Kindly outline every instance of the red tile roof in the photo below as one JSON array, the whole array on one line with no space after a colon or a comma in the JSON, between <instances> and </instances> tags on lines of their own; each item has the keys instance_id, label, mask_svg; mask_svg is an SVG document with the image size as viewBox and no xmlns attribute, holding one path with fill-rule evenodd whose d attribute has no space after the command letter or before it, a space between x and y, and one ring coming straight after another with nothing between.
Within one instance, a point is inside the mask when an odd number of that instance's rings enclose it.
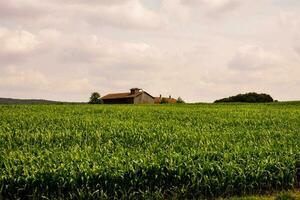
<instances>
[{"instance_id":1,"label":"red tile roof","mask_svg":"<svg viewBox=\"0 0 300 200\"><path fill-rule=\"evenodd\" d=\"M154 99L154 103L159 104L161 102L161 98L159 97L155 97Z\"/></svg>"},{"instance_id":2,"label":"red tile roof","mask_svg":"<svg viewBox=\"0 0 300 200\"><path fill-rule=\"evenodd\" d=\"M166 99L168 103L177 103L177 100L173 98L168 98Z\"/></svg>"},{"instance_id":3,"label":"red tile roof","mask_svg":"<svg viewBox=\"0 0 300 200\"><path fill-rule=\"evenodd\" d=\"M166 103L173 103L171 104L176 103L177 103L177 100L173 98L159 97L155 97L154 102L154 103L158 104L162 102L163 99Z\"/></svg>"}]
</instances>

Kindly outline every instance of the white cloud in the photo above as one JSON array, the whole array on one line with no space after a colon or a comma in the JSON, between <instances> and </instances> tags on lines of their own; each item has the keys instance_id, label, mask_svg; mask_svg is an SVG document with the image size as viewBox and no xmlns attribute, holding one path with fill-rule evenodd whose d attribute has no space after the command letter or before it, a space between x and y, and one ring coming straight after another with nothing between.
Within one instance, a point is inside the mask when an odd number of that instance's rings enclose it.
<instances>
[{"instance_id":1,"label":"white cloud","mask_svg":"<svg viewBox=\"0 0 300 200\"><path fill-rule=\"evenodd\" d=\"M121 1L117 0L109 1L90 1L88 2L79 0L73 1L50 1L28 0L24 1L16 0L12 0L7 3L0 3L0 16L4 19L13 21L28 26L32 26L32 22L41 27L54 26L62 28L63 27L68 27L74 23L81 24L89 24L92 26L109 26L121 28L136 29L156 29L163 25L163 20L158 15L158 14L144 7L139 0L127 0Z\"/></svg>"},{"instance_id":2,"label":"white cloud","mask_svg":"<svg viewBox=\"0 0 300 200\"><path fill-rule=\"evenodd\" d=\"M81 78L83 79L78 79L67 81L65 84L64 82L65 86L63 89L63 91L70 92L70 91L73 92L82 92L91 90L93 87L93 86L87 78Z\"/></svg>"},{"instance_id":3,"label":"white cloud","mask_svg":"<svg viewBox=\"0 0 300 200\"><path fill-rule=\"evenodd\" d=\"M190 8L195 10L194 12L198 13L202 13L203 16L208 17L214 17L212 18L223 16L228 13L235 11L236 9L244 4L246 4L250 1L246 0L181 0L182 5L188 6Z\"/></svg>"},{"instance_id":4,"label":"white cloud","mask_svg":"<svg viewBox=\"0 0 300 200\"><path fill-rule=\"evenodd\" d=\"M230 62L229 65L230 68L238 70L264 70L271 67L278 67L279 59L280 61L279 57L265 50L261 47L257 45L247 45L242 47L238 50L236 54Z\"/></svg>"},{"instance_id":5,"label":"white cloud","mask_svg":"<svg viewBox=\"0 0 300 200\"><path fill-rule=\"evenodd\" d=\"M107 5L105 6L114 5L123 4L128 2L130 0L100 0L102 1L96 0L89 0L89 5L95 6L96 5ZM86 0L64 0L64 2L62 2L59 0L53 0L57 2L55 3L61 3L75 5L73 4L77 5L75 4L84 5L85 7L86 3Z\"/></svg>"},{"instance_id":6,"label":"white cloud","mask_svg":"<svg viewBox=\"0 0 300 200\"><path fill-rule=\"evenodd\" d=\"M1 46L0 53L2 54L6 54L6 53L10 54L19 53L24 53L32 51L38 47L39 43L35 35L29 32L24 30L16 31L11 31L7 29L1 27L0 32L0 40Z\"/></svg>"},{"instance_id":7,"label":"white cloud","mask_svg":"<svg viewBox=\"0 0 300 200\"><path fill-rule=\"evenodd\" d=\"M40 88L40 89L47 84L48 84L48 82L47 78L43 74L36 70L32 69L21 69L18 67L11 66L9 67L5 67L5 68L1 70L0 80L0 84L2 89L7 87L10 88L16 88L29 90L34 89Z\"/></svg>"},{"instance_id":8,"label":"white cloud","mask_svg":"<svg viewBox=\"0 0 300 200\"><path fill-rule=\"evenodd\" d=\"M239 3L240 4L244 2L241 0L181 0L182 3L186 5L195 6L195 5L200 6L204 6L208 8L209 9L214 9L221 10L226 8L227 9L232 9L236 7Z\"/></svg>"},{"instance_id":9,"label":"white cloud","mask_svg":"<svg viewBox=\"0 0 300 200\"><path fill-rule=\"evenodd\" d=\"M300 29L300 16L299 12L289 11L281 11L279 17L279 24L280 24L282 29L289 34L289 38L293 44L294 47L293 48L298 55L300 56L300 35L299 37Z\"/></svg>"},{"instance_id":10,"label":"white cloud","mask_svg":"<svg viewBox=\"0 0 300 200\"><path fill-rule=\"evenodd\" d=\"M192 16L188 7L184 6L180 0L174 0L172 1L168 0L164 0L162 1L162 5L161 7L165 15L169 22L176 21L186 21Z\"/></svg>"},{"instance_id":11,"label":"white cloud","mask_svg":"<svg viewBox=\"0 0 300 200\"><path fill-rule=\"evenodd\" d=\"M294 30L299 31L300 29L300 17L299 13L296 13L292 11L280 11L279 18L279 23L285 28L289 30L296 31Z\"/></svg>"},{"instance_id":12,"label":"white cloud","mask_svg":"<svg viewBox=\"0 0 300 200\"><path fill-rule=\"evenodd\" d=\"M163 20L154 12L145 8L139 1L135 0L131 0L121 4L115 4L108 6L103 6L87 7L82 12L82 6L76 8L82 16L85 21L90 24L94 26L101 25L101 24L118 27L124 28L143 29L153 29L158 28L163 25ZM75 12L74 15L78 15Z\"/></svg>"}]
</instances>

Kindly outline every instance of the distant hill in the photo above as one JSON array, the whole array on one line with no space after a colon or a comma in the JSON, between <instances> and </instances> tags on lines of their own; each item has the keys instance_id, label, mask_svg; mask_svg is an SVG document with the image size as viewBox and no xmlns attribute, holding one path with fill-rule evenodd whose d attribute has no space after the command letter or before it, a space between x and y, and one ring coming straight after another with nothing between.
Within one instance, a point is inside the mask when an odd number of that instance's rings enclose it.
<instances>
[{"instance_id":1,"label":"distant hill","mask_svg":"<svg viewBox=\"0 0 300 200\"><path fill-rule=\"evenodd\" d=\"M77 103L75 102L67 102L55 101L40 99L22 99L6 98L0 98L0 104L68 104ZM79 103L81 102L76 102Z\"/></svg>"}]
</instances>

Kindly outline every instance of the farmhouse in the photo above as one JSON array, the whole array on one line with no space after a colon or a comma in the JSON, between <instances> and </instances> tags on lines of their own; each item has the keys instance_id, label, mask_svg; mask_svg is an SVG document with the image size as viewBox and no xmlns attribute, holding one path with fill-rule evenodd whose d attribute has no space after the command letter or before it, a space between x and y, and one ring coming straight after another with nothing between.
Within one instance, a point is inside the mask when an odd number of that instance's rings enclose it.
<instances>
[{"instance_id":1,"label":"farmhouse","mask_svg":"<svg viewBox=\"0 0 300 200\"><path fill-rule=\"evenodd\" d=\"M104 104L154 104L154 97L149 94L141 89L137 88L133 88L129 90L131 91L130 92L124 93L116 93L108 94L102 97L101 99L102 99Z\"/></svg>"}]
</instances>

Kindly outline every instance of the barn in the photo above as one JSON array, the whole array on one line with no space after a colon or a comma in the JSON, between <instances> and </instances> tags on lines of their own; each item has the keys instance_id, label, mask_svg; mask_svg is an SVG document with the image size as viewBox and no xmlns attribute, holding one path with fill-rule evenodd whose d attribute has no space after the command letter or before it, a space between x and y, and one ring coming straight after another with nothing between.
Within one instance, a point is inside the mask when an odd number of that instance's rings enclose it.
<instances>
[{"instance_id":1,"label":"barn","mask_svg":"<svg viewBox=\"0 0 300 200\"><path fill-rule=\"evenodd\" d=\"M133 88L129 90L131 91L130 92L124 93L116 93L108 94L102 97L101 99L102 99L104 104L154 104L154 97L149 94L141 89L137 88Z\"/></svg>"}]
</instances>

